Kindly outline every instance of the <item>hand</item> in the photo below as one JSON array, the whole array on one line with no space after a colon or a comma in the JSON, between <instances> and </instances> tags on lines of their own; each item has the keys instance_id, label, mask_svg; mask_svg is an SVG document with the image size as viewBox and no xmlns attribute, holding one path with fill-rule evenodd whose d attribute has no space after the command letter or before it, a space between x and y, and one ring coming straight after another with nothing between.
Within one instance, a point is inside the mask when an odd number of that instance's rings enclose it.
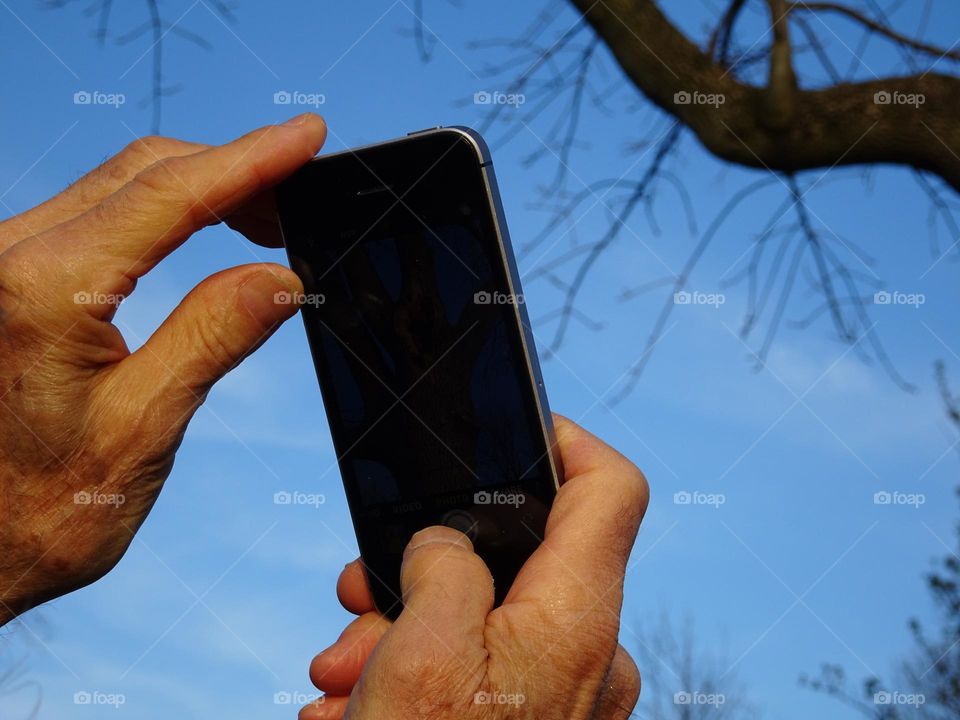
<instances>
[{"instance_id":1,"label":"hand","mask_svg":"<svg viewBox=\"0 0 960 720\"><path fill-rule=\"evenodd\" d=\"M300 720L410 718L470 720L532 718L539 720L622 719L630 717L639 695L640 677L632 658L617 641L626 564L648 500L648 487L642 473L620 454L568 420L555 415L557 437L567 477L556 498L541 546L524 565L501 607L493 610L493 587L490 572L462 533L439 526L416 533L405 551L401 575L405 608L394 624L376 613L359 560L345 567L336 588L343 606L360 616L347 627L336 643L313 660L309 673L315 685L327 694L300 711Z\"/></svg>"},{"instance_id":2,"label":"hand","mask_svg":"<svg viewBox=\"0 0 960 720\"><path fill-rule=\"evenodd\" d=\"M31 210L0 223L0 624L44 601L95 581L119 561L161 490L190 418L214 383L266 339L281 322L293 315L302 286L291 270L275 264L253 264L221 271L198 284L141 348L131 354L112 319L117 306L141 278L196 231L237 211L314 156L327 132L320 117L305 114L284 125L263 128L221 147L209 147L160 138L142 138L56 197Z\"/></svg>"}]
</instances>

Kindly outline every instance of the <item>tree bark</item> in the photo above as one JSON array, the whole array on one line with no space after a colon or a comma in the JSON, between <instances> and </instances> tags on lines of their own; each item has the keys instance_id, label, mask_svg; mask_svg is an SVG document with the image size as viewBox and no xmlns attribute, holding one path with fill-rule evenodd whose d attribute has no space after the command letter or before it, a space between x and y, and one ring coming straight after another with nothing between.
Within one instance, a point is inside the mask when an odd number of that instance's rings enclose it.
<instances>
[{"instance_id":1,"label":"tree bark","mask_svg":"<svg viewBox=\"0 0 960 720\"><path fill-rule=\"evenodd\" d=\"M706 148L721 159L744 166L786 172L862 164L893 163L936 174L960 193L960 79L932 72L853 83L844 83L809 91L795 86L785 99L782 84L756 88L738 81L730 70L713 60L671 23L653 0L571 0L606 44L629 79L651 101L692 130ZM722 95L723 104L676 103L675 94L683 92ZM922 96L922 104L876 103L876 93Z\"/></svg>"}]
</instances>

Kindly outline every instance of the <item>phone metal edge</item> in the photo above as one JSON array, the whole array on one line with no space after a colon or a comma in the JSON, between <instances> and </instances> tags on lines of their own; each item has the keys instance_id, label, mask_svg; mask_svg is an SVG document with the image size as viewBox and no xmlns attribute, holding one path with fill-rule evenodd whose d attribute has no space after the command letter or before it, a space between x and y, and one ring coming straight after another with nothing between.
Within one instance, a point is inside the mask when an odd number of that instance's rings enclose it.
<instances>
[{"instance_id":1,"label":"phone metal edge","mask_svg":"<svg viewBox=\"0 0 960 720\"><path fill-rule=\"evenodd\" d=\"M539 421L548 443L548 454L554 478L555 489L559 490L563 476L563 465L550 410L535 340L525 302L513 302L529 376L532 380ZM494 168L488 146L482 136L472 128L461 126L452 126L442 129L457 131L470 140L476 149L481 160L481 169L494 218L498 245L507 270L507 281L511 295L515 299L522 296L522 287L518 268L514 254ZM438 128L422 133L427 134L442 130Z\"/></svg>"}]
</instances>

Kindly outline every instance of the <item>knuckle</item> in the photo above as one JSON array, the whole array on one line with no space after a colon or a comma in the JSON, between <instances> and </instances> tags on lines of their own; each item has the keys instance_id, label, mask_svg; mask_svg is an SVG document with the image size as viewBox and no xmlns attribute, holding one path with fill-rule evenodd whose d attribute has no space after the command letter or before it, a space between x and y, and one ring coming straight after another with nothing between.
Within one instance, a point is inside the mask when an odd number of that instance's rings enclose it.
<instances>
[{"instance_id":1,"label":"knuckle","mask_svg":"<svg viewBox=\"0 0 960 720\"><path fill-rule=\"evenodd\" d=\"M119 156L128 160L139 159L148 159L147 164L156 160L161 156L162 148L165 139L159 136L153 135L148 135L136 139L127 144L121 152Z\"/></svg>"},{"instance_id":2,"label":"knuckle","mask_svg":"<svg viewBox=\"0 0 960 720\"><path fill-rule=\"evenodd\" d=\"M168 208L186 217L191 224L204 224L210 213L200 194L194 191L189 183L192 169L192 162L188 157L172 156L158 160L134 175L131 182L154 201L159 200Z\"/></svg>"},{"instance_id":3,"label":"knuckle","mask_svg":"<svg viewBox=\"0 0 960 720\"><path fill-rule=\"evenodd\" d=\"M622 649L618 654L620 660L614 664L614 676L611 681L618 690L619 697L623 704L632 709L639 698L641 692L642 682L641 675L636 663L630 654Z\"/></svg>"},{"instance_id":4,"label":"knuckle","mask_svg":"<svg viewBox=\"0 0 960 720\"><path fill-rule=\"evenodd\" d=\"M648 482L643 472L632 462L626 458L622 458L622 462L611 468L610 478L613 486L611 489L622 504L617 520L624 526L617 531L625 531L632 527L639 525L646 511L649 501L650 491Z\"/></svg>"},{"instance_id":5,"label":"knuckle","mask_svg":"<svg viewBox=\"0 0 960 720\"><path fill-rule=\"evenodd\" d=\"M139 166L144 167L164 159L183 155L195 147L191 144L174 138L156 135L148 135L137 139L128 144L120 154L127 155L129 159L140 159Z\"/></svg>"},{"instance_id":6,"label":"knuckle","mask_svg":"<svg viewBox=\"0 0 960 720\"><path fill-rule=\"evenodd\" d=\"M247 196L252 196L257 194L266 189L269 184L266 179L258 161L255 157L246 162L241 164L236 170L238 177L238 195Z\"/></svg>"},{"instance_id":7,"label":"knuckle","mask_svg":"<svg viewBox=\"0 0 960 720\"><path fill-rule=\"evenodd\" d=\"M610 492L614 493L617 503L609 516L604 535L613 546L619 548L625 543L627 551L633 543L649 504L649 486L643 473L632 463L625 461L623 469L615 471L610 476Z\"/></svg>"},{"instance_id":8,"label":"knuckle","mask_svg":"<svg viewBox=\"0 0 960 720\"><path fill-rule=\"evenodd\" d=\"M161 159L152 163L135 173L131 181L134 184L152 194L169 195L172 187L170 169L170 159Z\"/></svg>"},{"instance_id":9,"label":"knuckle","mask_svg":"<svg viewBox=\"0 0 960 720\"><path fill-rule=\"evenodd\" d=\"M137 139L131 142L110 161L103 166L104 170L112 174L118 180L125 182L138 173L155 165L169 160L182 159L203 148L204 146L158 135L149 135Z\"/></svg>"},{"instance_id":10,"label":"knuckle","mask_svg":"<svg viewBox=\"0 0 960 720\"><path fill-rule=\"evenodd\" d=\"M244 158L235 165L234 171L238 176L244 192L248 194L254 194L265 189L269 185L261 168L260 155L253 149L267 145L266 141L276 133L277 129L271 125L251 132L247 137L249 141L249 148L244 154Z\"/></svg>"},{"instance_id":11,"label":"knuckle","mask_svg":"<svg viewBox=\"0 0 960 720\"><path fill-rule=\"evenodd\" d=\"M175 156L170 156L156 159L134 177L138 181L157 191L168 192L183 186L183 177L186 173L188 160L184 158Z\"/></svg>"},{"instance_id":12,"label":"knuckle","mask_svg":"<svg viewBox=\"0 0 960 720\"><path fill-rule=\"evenodd\" d=\"M598 689L598 695L595 706L595 716L606 718L610 720L628 720L634 716L634 710L640 695L641 683L641 677L634 661L622 646L619 646L606 676Z\"/></svg>"},{"instance_id":13,"label":"knuckle","mask_svg":"<svg viewBox=\"0 0 960 720\"><path fill-rule=\"evenodd\" d=\"M146 135L130 143L126 149L141 153L145 152L154 160L166 155L171 146L177 144L177 141L158 135Z\"/></svg>"},{"instance_id":14,"label":"knuckle","mask_svg":"<svg viewBox=\"0 0 960 720\"><path fill-rule=\"evenodd\" d=\"M628 489L628 496L633 505L639 508L642 515L645 511L649 503L650 491L649 484L645 475L637 466L631 463L631 470L627 473Z\"/></svg>"},{"instance_id":15,"label":"knuckle","mask_svg":"<svg viewBox=\"0 0 960 720\"><path fill-rule=\"evenodd\" d=\"M145 136L129 143L114 158L103 166L103 170L118 181L124 181L162 158L166 152L166 139L158 136Z\"/></svg>"},{"instance_id":16,"label":"knuckle","mask_svg":"<svg viewBox=\"0 0 960 720\"><path fill-rule=\"evenodd\" d=\"M77 194L77 201L80 207L85 209L92 204L100 202L105 195L111 194L128 183L144 170L167 157L182 153L183 142L159 136L145 136L129 143L119 152L100 165L71 187L70 191Z\"/></svg>"}]
</instances>

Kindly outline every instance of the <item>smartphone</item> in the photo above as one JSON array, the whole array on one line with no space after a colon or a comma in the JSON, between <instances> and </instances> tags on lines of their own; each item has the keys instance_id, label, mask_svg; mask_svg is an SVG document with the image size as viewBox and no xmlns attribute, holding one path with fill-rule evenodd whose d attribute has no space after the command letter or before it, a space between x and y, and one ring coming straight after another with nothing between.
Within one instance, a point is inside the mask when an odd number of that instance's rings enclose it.
<instances>
[{"instance_id":1,"label":"smartphone","mask_svg":"<svg viewBox=\"0 0 960 720\"><path fill-rule=\"evenodd\" d=\"M398 139L315 158L277 188L276 198L282 236L292 268L305 284L302 313L363 564L377 609L393 619L401 612L400 566L404 549L414 532L432 525L447 525L467 534L493 574L496 604L501 603L522 565L542 541L547 516L562 475L546 395L488 149L482 138L470 128L450 127L420 131Z\"/></svg>"}]
</instances>

